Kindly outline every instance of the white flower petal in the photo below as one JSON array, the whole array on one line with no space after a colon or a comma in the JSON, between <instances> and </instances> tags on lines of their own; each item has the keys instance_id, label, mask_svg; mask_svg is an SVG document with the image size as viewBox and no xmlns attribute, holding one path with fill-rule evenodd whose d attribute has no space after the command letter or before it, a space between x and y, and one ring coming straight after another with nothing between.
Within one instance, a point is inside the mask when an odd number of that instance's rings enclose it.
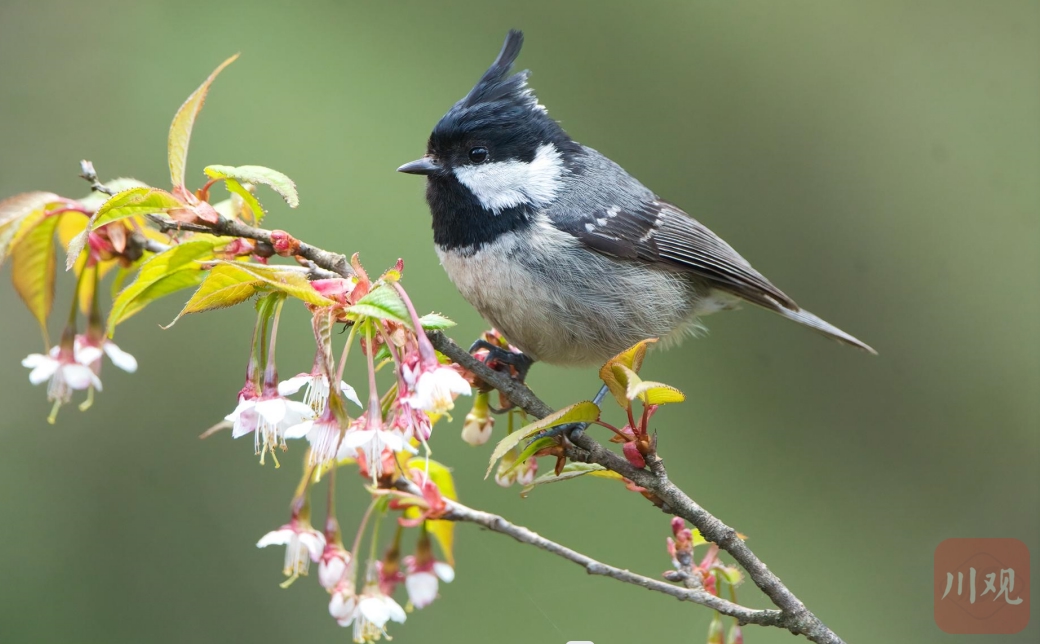
<instances>
[{"instance_id":1,"label":"white flower petal","mask_svg":"<svg viewBox=\"0 0 1040 644\"><path fill-rule=\"evenodd\" d=\"M305 419L312 419L315 415L314 411L311 406L301 402L291 400L283 399L285 411L284 417L282 423L288 425L294 425Z\"/></svg>"},{"instance_id":2,"label":"white flower petal","mask_svg":"<svg viewBox=\"0 0 1040 644\"><path fill-rule=\"evenodd\" d=\"M358 612L366 619L380 629L384 627L386 623L390 618L391 609L383 600L382 596L377 597L367 597L362 599L358 604Z\"/></svg>"},{"instance_id":3,"label":"white flower petal","mask_svg":"<svg viewBox=\"0 0 1040 644\"><path fill-rule=\"evenodd\" d=\"M62 376L70 388L77 390L82 390L94 385L96 389L100 389L100 382L93 373L90 368L82 364L66 364L61 365Z\"/></svg>"},{"instance_id":4,"label":"white flower petal","mask_svg":"<svg viewBox=\"0 0 1040 644\"><path fill-rule=\"evenodd\" d=\"M257 547L262 548L271 545L288 545L296 533L288 528L281 528L281 529L269 532L262 537L257 543Z\"/></svg>"},{"instance_id":5,"label":"white flower petal","mask_svg":"<svg viewBox=\"0 0 1040 644\"><path fill-rule=\"evenodd\" d=\"M356 597L351 593L349 594L338 592L332 595L329 606L329 614L338 621L341 626L347 626L353 621L356 611L357 606Z\"/></svg>"},{"instance_id":6,"label":"white flower petal","mask_svg":"<svg viewBox=\"0 0 1040 644\"><path fill-rule=\"evenodd\" d=\"M333 556L328 558L323 558L318 567L318 576L320 584L326 589L330 591L334 590L345 578L347 573L347 565L345 560L340 556Z\"/></svg>"},{"instance_id":7,"label":"white flower petal","mask_svg":"<svg viewBox=\"0 0 1040 644\"><path fill-rule=\"evenodd\" d=\"M279 397L273 398L261 399L256 402L256 411L269 423L276 425L282 421L285 416L286 410L285 400Z\"/></svg>"},{"instance_id":8,"label":"white flower petal","mask_svg":"<svg viewBox=\"0 0 1040 644\"><path fill-rule=\"evenodd\" d=\"M340 386L342 392L347 399L355 403L358 407L363 407L363 406L354 388L343 381L341 381Z\"/></svg>"},{"instance_id":9,"label":"white flower petal","mask_svg":"<svg viewBox=\"0 0 1040 644\"><path fill-rule=\"evenodd\" d=\"M82 365L90 365L97 361L102 356L102 351L97 347L89 345L87 345L80 347L76 347L74 351L74 357L75 361Z\"/></svg>"},{"instance_id":10,"label":"white flower petal","mask_svg":"<svg viewBox=\"0 0 1040 644\"><path fill-rule=\"evenodd\" d=\"M311 560L317 562L320 558L325 546L325 540L323 535L315 531L299 532L299 542L308 550Z\"/></svg>"},{"instance_id":11,"label":"white flower petal","mask_svg":"<svg viewBox=\"0 0 1040 644\"><path fill-rule=\"evenodd\" d=\"M121 349L114 343L110 341L106 341L103 345L103 349L111 361L115 366L128 373L135 373L139 365L133 355Z\"/></svg>"},{"instance_id":12,"label":"white flower petal","mask_svg":"<svg viewBox=\"0 0 1040 644\"><path fill-rule=\"evenodd\" d=\"M434 574L427 572L417 572L406 577L405 584L409 600L415 607L420 609L425 607L432 603L437 596L438 590L438 579Z\"/></svg>"},{"instance_id":13,"label":"white flower petal","mask_svg":"<svg viewBox=\"0 0 1040 644\"><path fill-rule=\"evenodd\" d=\"M34 368L42 364L52 361L51 357L42 354L37 353L31 354L22 360L21 365L28 368Z\"/></svg>"},{"instance_id":14,"label":"white flower petal","mask_svg":"<svg viewBox=\"0 0 1040 644\"><path fill-rule=\"evenodd\" d=\"M311 420L307 420L291 426L285 431L284 436L287 439L296 439L305 437L311 429L315 421Z\"/></svg>"},{"instance_id":15,"label":"white flower petal","mask_svg":"<svg viewBox=\"0 0 1040 644\"><path fill-rule=\"evenodd\" d=\"M310 374L301 374L279 383L277 389L280 396L288 396L296 393L311 380Z\"/></svg>"},{"instance_id":16,"label":"white flower petal","mask_svg":"<svg viewBox=\"0 0 1040 644\"><path fill-rule=\"evenodd\" d=\"M356 429L346 433L341 440L341 449L355 449L365 445L375 437L375 430L358 430Z\"/></svg>"},{"instance_id":17,"label":"white flower petal","mask_svg":"<svg viewBox=\"0 0 1040 644\"><path fill-rule=\"evenodd\" d=\"M29 376L30 382L34 385L40 384L48 380L56 372L60 365L58 361L52 359L44 356L39 356L43 359L39 361L34 361L33 365L27 364L25 362L34 356L30 356L23 361L23 365L29 367L35 365Z\"/></svg>"},{"instance_id":18,"label":"white flower petal","mask_svg":"<svg viewBox=\"0 0 1040 644\"><path fill-rule=\"evenodd\" d=\"M443 562L435 562L433 568L435 573L440 579L446 583L452 582L455 576L454 570L452 566Z\"/></svg>"},{"instance_id":19,"label":"white flower petal","mask_svg":"<svg viewBox=\"0 0 1040 644\"><path fill-rule=\"evenodd\" d=\"M400 623L404 623L406 620L406 614L403 608L394 600L390 596L385 596L384 599L387 605L389 612L390 619L395 622Z\"/></svg>"}]
</instances>

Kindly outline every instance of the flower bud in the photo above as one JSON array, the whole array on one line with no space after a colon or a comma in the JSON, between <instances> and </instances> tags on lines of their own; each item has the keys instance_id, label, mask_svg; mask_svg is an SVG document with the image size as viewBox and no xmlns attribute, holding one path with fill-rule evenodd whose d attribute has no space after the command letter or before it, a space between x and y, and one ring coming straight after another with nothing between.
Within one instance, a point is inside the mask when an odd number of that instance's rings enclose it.
<instances>
[{"instance_id":1,"label":"flower bud","mask_svg":"<svg viewBox=\"0 0 1040 644\"><path fill-rule=\"evenodd\" d=\"M462 439L469 444L476 446L486 443L490 439L495 420L491 415L488 399L489 393L481 392L475 396L472 408L465 418L462 433Z\"/></svg>"}]
</instances>

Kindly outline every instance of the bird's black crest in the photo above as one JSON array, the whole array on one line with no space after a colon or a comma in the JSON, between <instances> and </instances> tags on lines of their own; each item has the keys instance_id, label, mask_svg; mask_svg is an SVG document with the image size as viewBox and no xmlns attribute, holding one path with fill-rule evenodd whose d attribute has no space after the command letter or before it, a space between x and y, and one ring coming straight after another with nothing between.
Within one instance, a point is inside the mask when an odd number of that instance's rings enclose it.
<instances>
[{"instance_id":1,"label":"bird's black crest","mask_svg":"<svg viewBox=\"0 0 1040 644\"><path fill-rule=\"evenodd\" d=\"M533 107L537 102L527 85L527 78L530 73L526 70L508 77L511 68L522 48L524 37L521 31L513 29L509 31L497 58L466 97L458 105L462 107L472 107L479 104L506 101L520 103L531 103Z\"/></svg>"},{"instance_id":2,"label":"bird's black crest","mask_svg":"<svg viewBox=\"0 0 1040 644\"><path fill-rule=\"evenodd\" d=\"M516 156L529 161L540 143L552 142L566 154L573 145L567 135L547 113L527 84L528 70L510 74L512 66L519 54L523 43L523 34L518 30L510 30L497 58L467 95L459 101L447 112L434 129L430 142L431 152L441 148L449 148L461 141L483 138L500 143L499 149L516 150Z\"/></svg>"}]
</instances>

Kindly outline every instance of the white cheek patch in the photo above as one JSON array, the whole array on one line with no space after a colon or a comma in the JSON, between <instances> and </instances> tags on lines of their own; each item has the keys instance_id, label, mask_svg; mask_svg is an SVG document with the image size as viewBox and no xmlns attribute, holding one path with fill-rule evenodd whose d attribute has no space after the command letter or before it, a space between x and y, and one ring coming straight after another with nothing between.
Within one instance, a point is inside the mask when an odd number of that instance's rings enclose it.
<instances>
[{"instance_id":1,"label":"white cheek patch","mask_svg":"<svg viewBox=\"0 0 1040 644\"><path fill-rule=\"evenodd\" d=\"M457 167L454 172L459 181L475 195L485 209L497 214L506 209L524 204L543 206L553 201L561 186L561 178L565 171L560 151L552 144L548 143L540 146L531 162L513 160Z\"/></svg>"}]
</instances>

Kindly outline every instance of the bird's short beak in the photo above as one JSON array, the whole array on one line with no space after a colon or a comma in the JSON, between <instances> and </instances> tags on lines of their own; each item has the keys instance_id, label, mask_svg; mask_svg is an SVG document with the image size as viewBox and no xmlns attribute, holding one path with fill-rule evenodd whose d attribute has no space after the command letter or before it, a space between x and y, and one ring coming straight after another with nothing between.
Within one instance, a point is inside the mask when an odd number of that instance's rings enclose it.
<instances>
[{"instance_id":1,"label":"bird's short beak","mask_svg":"<svg viewBox=\"0 0 1040 644\"><path fill-rule=\"evenodd\" d=\"M404 164L397 169L398 172L420 175L428 175L433 174L439 171L441 167L436 160L429 156L425 156L417 160Z\"/></svg>"}]
</instances>

